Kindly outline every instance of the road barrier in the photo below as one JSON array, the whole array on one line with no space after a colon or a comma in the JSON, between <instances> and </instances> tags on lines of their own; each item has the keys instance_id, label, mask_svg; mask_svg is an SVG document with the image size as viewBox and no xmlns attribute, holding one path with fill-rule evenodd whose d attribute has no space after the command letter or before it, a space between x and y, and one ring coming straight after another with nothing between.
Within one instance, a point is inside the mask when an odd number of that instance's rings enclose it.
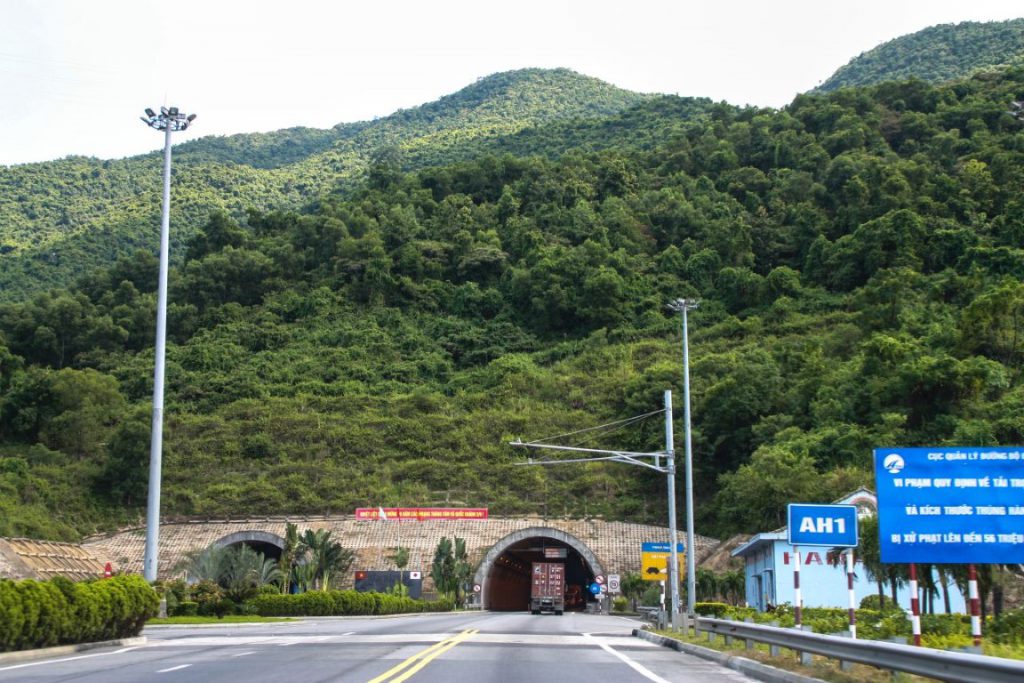
<instances>
[{"instance_id":1,"label":"road barrier","mask_svg":"<svg viewBox=\"0 0 1024 683\"><path fill-rule=\"evenodd\" d=\"M810 653L845 662L852 662L954 682L971 683L1019 683L1024 680L1024 661L916 647L887 642L856 640L846 637L817 634L791 628L783 628L729 620L699 617L696 624L697 630L722 636L728 639L736 638L788 649L801 653Z\"/></svg>"}]
</instances>

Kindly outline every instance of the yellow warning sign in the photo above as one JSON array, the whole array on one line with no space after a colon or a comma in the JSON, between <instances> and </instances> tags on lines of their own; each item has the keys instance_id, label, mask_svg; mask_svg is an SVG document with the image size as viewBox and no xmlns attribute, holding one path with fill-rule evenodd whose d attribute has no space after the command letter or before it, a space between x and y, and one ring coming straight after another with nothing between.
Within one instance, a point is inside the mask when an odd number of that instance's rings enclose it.
<instances>
[{"instance_id":1,"label":"yellow warning sign","mask_svg":"<svg viewBox=\"0 0 1024 683\"><path fill-rule=\"evenodd\" d=\"M641 555L641 576L644 580L653 581L669 581L668 569L671 553L668 544L657 544L659 546L663 545L665 549L649 550L645 548ZM685 552L678 552L679 569L678 574L681 581L684 576L683 570L685 566ZM643 544L648 547L656 544Z\"/></svg>"}]
</instances>

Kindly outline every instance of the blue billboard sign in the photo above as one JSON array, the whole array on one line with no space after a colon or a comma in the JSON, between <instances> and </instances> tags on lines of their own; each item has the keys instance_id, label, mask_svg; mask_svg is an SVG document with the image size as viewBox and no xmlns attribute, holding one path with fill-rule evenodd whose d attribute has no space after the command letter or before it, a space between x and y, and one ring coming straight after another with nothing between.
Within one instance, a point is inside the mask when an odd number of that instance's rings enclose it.
<instances>
[{"instance_id":1,"label":"blue billboard sign","mask_svg":"<svg viewBox=\"0 0 1024 683\"><path fill-rule=\"evenodd\" d=\"M874 451L877 495L878 499L881 560L886 563L1024 563L1024 448L937 447L933 448L879 448Z\"/></svg>"},{"instance_id":2,"label":"blue billboard sign","mask_svg":"<svg viewBox=\"0 0 1024 683\"><path fill-rule=\"evenodd\" d=\"M788 509L788 540L791 545L842 547L854 547L858 545L857 507L852 505L789 504Z\"/></svg>"},{"instance_id":3,"label":"blue billboard sign","mask_svg":"<svg viewBox=\"0 0 1024 683\"><path fill-rule=\"evenodd\" d=\"M669 543L642 542L642 552L663 553L671 553L671 544ZM677 553L685 553L685 544L681 542L677 542Z\"/></svg>"}]
</instances>

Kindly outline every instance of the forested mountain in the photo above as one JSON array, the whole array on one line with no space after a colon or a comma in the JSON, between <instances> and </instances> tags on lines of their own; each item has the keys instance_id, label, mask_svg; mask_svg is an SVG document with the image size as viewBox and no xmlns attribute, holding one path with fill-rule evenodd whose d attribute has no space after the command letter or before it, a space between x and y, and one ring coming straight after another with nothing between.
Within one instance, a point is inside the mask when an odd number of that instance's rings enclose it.
<instances>
[{"instance_id":1,"label":"forested mountain","mask_svg":"<svg viewBox=\"0 0 1024 683\"><path fill-rule=\"evenodd\" d=\"M894 39L856 57L839 69L816 90L820 92L827 92L846 87L872 85L890 81L918 78L934 83L946 82L967 77L976 71L1012 64L1024 64L1024 18L1000 22L966 22L933 26L917 32Z\"/></svg>"},{"instance_id":2,"label":"forested mountain","mask_svg":"<svg viewBox=\"0 0 1024 683\"><path fill-rule=\"evenodd\" d=\"M711 535L776 528L790 500L825 500L871 481L871 448L883 444L1018 444L1024 441L1024 248L1024 124L1006 112L1011 101L1024 99L1024 68L1012 68L947 85L906 82L799 97L781 112L660 98L604 120L568 127L557 121L500 139L510 151L409 172L398 155L380 154L351 194L332 194L300 212L253 210L240 219L218 211L189 240L171 277L164 499L167 516L348 511L358 505L456 503L489 506L495 514L538 512L654 521L664 519L662 477L614 464L543 468L516 466L523 456L504 444L513 438L538 439L656 411L664 388L680 389L679 321L664 305L679 295L703 300L690 319L694 434L700 532ZM144 251L82 277L75 286L0 307L0 533L69 537L140 515L144 506L156 268L153 253ZM594 437L587 444L643 449L661 448L662 424L657 414L642 423ZM583 149L553 153L568 135ZM548 155L522 155L534 143Z\"/></svg>"},{"instance_id":3,"label":"forested mountain","mask_svg":"<svg viewBox=\"0 0 1024 683\"><path fill-rule=\"evenodd\" d=\"M382 155L399 159L406 170L468 158L489 144L531 127L554 121L578 121L615 114L647 98L567 70L528 69L489 76L454 94L432 103L370 122L340 125L328 131L298 128L271 133L204 138L175 147L172 223L175 254L212 210L223 210L240 219L249 207L260 210L298 208L337 188L348 189L364 177L369 160ZM161 154L156 153L120 160L75 157L51 162L0 167L0 300L10 301L51 286L67 286L78 275L98 266L107 266L141 246L156 248L158 241L161 183Z\"/></svg>"}]
</instances>

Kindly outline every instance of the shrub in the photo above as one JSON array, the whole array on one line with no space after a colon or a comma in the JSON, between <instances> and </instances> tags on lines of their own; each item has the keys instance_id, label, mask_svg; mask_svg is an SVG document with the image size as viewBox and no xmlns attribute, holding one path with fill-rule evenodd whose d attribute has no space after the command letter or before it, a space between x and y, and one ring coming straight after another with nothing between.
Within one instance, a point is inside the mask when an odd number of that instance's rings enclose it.
<instances>
[{"instance_id":1,"label":"shrub","mask_svg":"<svg viewBox=\"0 0 1024 683\"><path fill-rule=\"evenodd\" d=\"M628 600L624 597L615 597L612 601L612 607L613 611L618 612L625 612L628 604Z\"/></svg>"},{"instance_id":2,"label":"shrub","mask_svg":"<svg viewBox=\"0 0 1024 683\"><path fill-rule=\"evenodd\" d=\"M250 609L262 616L348 616L409 613L431 611L450 611L455 608L453 602L449 600L430 602L390 594L368 593L347 590L345 591L311 591L297 595L265 594L258 595L246 603L246 609Z\"/></svg>"},{"instance_id":3,"label":"shrub","mask_svg":"<svg viewBox=\"0 0 1024 683\"><path fill-rule=\"evenodd\" d=\"M1017 609L1005 612L997 619L987 625L987 631L993 642L1004 644L1019 644L1024 643L1024 609Z\"/></svg>"},{"instance_id":4,"label":"shrub","mask_svg":"<svg viewBox=\"0 0 1024 683\"><path fill-rule=\"evenodd\" d=\"M178 604L174 611L170 613L173 616L196 616L198 613L198 603L191 601L185 601Z\"/></svg>"},{"instance_id":5,"label":"shrub","mask_svg":"<svg viewBox=\"0 0 1024 683\"><path fill-rule=\"evenodd\" d=\"M707 617L722 618L729 610L731 606L725 603L717 602L697 602L695 605L695 610L698 615Z\"/></svg>"},{"instance_id":6,"label":"shrub","mask_svg":"<svg viewBox=\"0 0 1024 683\"><path fill-rule=\"evenodd\" d=\"M138 635L147 620L156 614L160 598L143 578L136 576L120 576L109 579L74 584L64 579L42 582L31 580L16 581L0 580L0 651L44 647L60 644L97 641Z\"/></svg>"}]
</instances>

